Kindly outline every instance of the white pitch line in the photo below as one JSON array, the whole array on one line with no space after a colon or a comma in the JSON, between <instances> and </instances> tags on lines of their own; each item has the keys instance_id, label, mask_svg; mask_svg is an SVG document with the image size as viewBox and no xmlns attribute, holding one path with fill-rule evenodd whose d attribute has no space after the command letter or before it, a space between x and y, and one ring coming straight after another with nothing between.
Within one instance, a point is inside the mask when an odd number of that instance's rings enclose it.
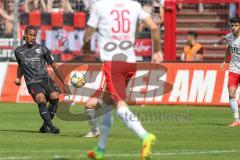
<instances>
[{"instance_id":1,"label":"white pitch line","mask_svg":"<svg viewBox=\"0 0 240 160\"><path fill-rule=\"evenodd\" d=\"M164 153L155 153L151 154L154 156L163 155L183 155L198 154L213 154L226 153L230 153L239 152L236 150L215 150L215 151L213 150L211 151L192 151L182 152L178 152L166 153L168 152Z\"/></svg>"},{"instance_id":2,"label":"white pitch line","mask_svg":"<svg viewBox=\"0 0 240 160\"><path fill-rule=\"evenodd\" d=\"M29 151L23 150L25 151L18 151L20 150L16 151L0 151L0 153L39 153L41 151L43 153L52 153L65 151L67 150L62 150L64 149L60 150L33 150ZM76 150L78 149L74 150L68 150L68 152L80 152L80 150Z\"/></svg>"},{"instance_id":3,"label":"white pitch line","mask_svg":"<svg viewBox=\"0 0 240 160\"><path fill-rule=\"evenodd\" d=\"M179 155L185 155L200 154L213 154L228 153L239 152L236 150L211 150L213 151L209 150L211 151L188 151L180 152L182 151L176 152L158 152L152 153L152 156L164 156ZM107 154L104 156L109 157L133 157L140 156L140 154Z\"/></svg>"},{"instance_id":4,"label":"white pitch line","mask_svg":"<svg viewBox=\"0 0 240 160\"><path fill-rule=\"evenodd\" d=\"M195 152L193 153L198 152L225 152L225 151L227 152L231 151L229 152L236 152L239 150L160 150L162 151L158 153L164 154L167 153L171 152L169 153L190 152ZM18 150L19 151L0 151L0 153L39 153L39 151L41 151L43 153L53 153L67 151L64 149L56 149L58 150L37 150L25 151L27 150L22 151ZM76 149L72 149L70 150L66 150L69 152L74 152L85 153L86 151ZM139 154L134 151L130 151L129 155L130 154ZM109 153L113 152L113 150L107 150L108 154ZM156 151L155 153L157 153Z\"/></svg>"},{"instance_id":5,"label":"white pitch line","mask_svg":"<svg viewBox=\"0 0 240 160\"><path fill-rule=\"evenodd\" d=\"M54 159L67 158L72 158L74 156L66 155L54 155L53 158Z\"/></svg>"},{"instance_id":6,"label":"white pitch line","mask_svg":"<svg viewBox=\"0 0 240 160\"><path fill-rule=\"evenodd\" d=\"M164 156L181 155L187 155L204 154L214 154L229 153L240 152L237 150L212 150L208 151L198 150L174 150L174 152L165 151L161 152L156 152L151 155L154 157ZM30 157L24 156L26 157L0 157L0 160L19 160L36 159L41 159L41 158L36 156ZM141 155L137 153L127 154L123 153L121 154L107 154L104 156L109 157L138 157ZM58 158L80 158L85 157L85 153L84 156L80 156L80 154L81 153L83 153L84 152L79 150L79 155L79 156L74 155L56 155L51 158L53 158L57 159ZM72 151L76 152L78 150L70 150L70 152ZM58 150L55 151L58 152ZM50 150L53 151L55 150Z\"/></svg>"},{"instance_id":7,"label":"white pitch line","mask_svg":"<svg viewBox=\"0 0 240 160\"><path fill-rule=\"evenodd\" d=\"M34 158L29 156L27 157L0 157L0 160L25 160Z\"/></svg>"}]
</instances>

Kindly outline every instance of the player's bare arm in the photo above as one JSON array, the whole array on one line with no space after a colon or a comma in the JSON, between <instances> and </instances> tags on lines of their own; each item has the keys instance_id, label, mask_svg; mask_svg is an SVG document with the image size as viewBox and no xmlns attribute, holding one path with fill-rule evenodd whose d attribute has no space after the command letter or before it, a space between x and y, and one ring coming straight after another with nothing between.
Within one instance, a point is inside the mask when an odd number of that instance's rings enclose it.
<instances>
[{"instance_id":1,"label":"player's bare arm","mask_svg":"<svg viewBox=\"0 0 240 160\"><path fill-rule=\"evenodd\" d=\"M226 62L230 54L230 47L228 46L226 51L225 54L223 62L222 62L220 67L222 68L220 69L224 69Z\"/></svg>"},{"instance_id":2,"label":"player's bare arm","mask_svg":"<svg viewBox=\"0 0 240 160\"><path fill-rule=\"evenodd\" d=\"M144 25L150 29L151 30L151 34L153 39L154 49L154 53L152 57L152 62L157 63L161 63L159 62L163 61L163 56L162 52L160 36L160 32L157 25L156 25L153 20L150 16L146 18L143 21Z\"/></svg>"},{"instance_id":3,"label":"player's bare arm","mask_svg":"<svg viewBox=\"0 0 240 160\"><path fill-rule=\"evenodd\" d=\"M71 95L70 88L69 90L68 84L65 80L64 76L57 66L55 62L54 61L51 65L51 67L52 67L54 72L58 77L60 79L64 86L64 92L70 95Z\"/></svg>"},{"instance_id":4,"label":"player's bare arm","mask_svg":"<svg viewBox=\"0 0 240 160\"><path fill-rule=\"evenodd\" d=\"M95 28L88 26L85 33L83 40L83 42L84 42L81 50L82 50L84 54L86 54L90 53L91 49L90 51L90 42L92 35L96 32L96 28Z\"/></svg>"},{"instance_id":5,"label":"player's bare arm","mask_svg":"<svg viewBox=\"0 0 240 160\"><path fill-rule=\"evenodd\" d=\"M201 54L196 54L194 58L194 61L202 61L203 58Z\"/></svg>"},{"instance_id":6,"label":"player's bare arm","mask_svg":"<svg viewBox=\"0 0 240 160\"><path fill-rule=\"evenodd\" d=\"M203 50L204 50L202 46L196 53L197 54L194 54L193 60L196 61L202 61L203 59Z\"/></svg>"},{"instance_id":7,"label":"player's bare arm","mask_svg":"<svg viewBox=\"0 0 240 160\"><path fill-rule=\"evenodd\" d=\"M22 71L20 66L18 64L17 73L17 77L14 82L17 86L20 86L21 84L21 79L23 75Z\"/></svg>"}]
</instances>

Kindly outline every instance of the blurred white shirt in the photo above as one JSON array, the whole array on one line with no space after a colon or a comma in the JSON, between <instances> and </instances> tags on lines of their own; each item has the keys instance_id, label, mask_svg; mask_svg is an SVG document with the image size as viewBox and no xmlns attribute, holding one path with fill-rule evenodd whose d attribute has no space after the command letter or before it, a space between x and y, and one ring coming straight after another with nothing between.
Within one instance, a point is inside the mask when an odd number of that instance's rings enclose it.
<instances>
[{"instance_id":1,"label":"blurred white shirt","mask_svg":"<svg viewBox=\"0 0 240 160\"><path fill-rule=\"evenodd\" d=\"M112 61L114 55L119 54L124 54L127 58L126 62L135 62L136 60L134 49L135 36L137 21L139 19L143 19L148 18L149 14L142 10L141 4L135 1L129 0L103 0L95 2L94 6L87 24L92 27L97 28L99 33L99 37L100 57L102 61Z\"/></svg>"}]
</instances>

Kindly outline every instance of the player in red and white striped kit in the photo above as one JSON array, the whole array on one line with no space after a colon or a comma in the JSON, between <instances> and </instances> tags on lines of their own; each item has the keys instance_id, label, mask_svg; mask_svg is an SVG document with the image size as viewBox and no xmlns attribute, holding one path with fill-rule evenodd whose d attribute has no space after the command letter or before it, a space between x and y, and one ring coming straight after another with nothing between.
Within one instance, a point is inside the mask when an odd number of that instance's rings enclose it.
<instances>
[{"instance_id":1,"label":"player in red and white striped kit","mask_svg":"<svg viewBox=\"0 0 240 160\"><path fill-rule=\"evenodd\" d=\"M240 80L240 17L235 17L230 20L232 32L226 35L226 40L227 50L225 56L224 61L222 64L222 68L223 68L226 62L229 55L231 54L232 57L231 58L229 69L228 83L229 99L230 106L232 110L235 121L232 124L228 125L233 127L237 126L240 126L239 114L238 109L238 103L235 98L236 98L236 91L238 87Z\"/></svg>"}]
</instances>

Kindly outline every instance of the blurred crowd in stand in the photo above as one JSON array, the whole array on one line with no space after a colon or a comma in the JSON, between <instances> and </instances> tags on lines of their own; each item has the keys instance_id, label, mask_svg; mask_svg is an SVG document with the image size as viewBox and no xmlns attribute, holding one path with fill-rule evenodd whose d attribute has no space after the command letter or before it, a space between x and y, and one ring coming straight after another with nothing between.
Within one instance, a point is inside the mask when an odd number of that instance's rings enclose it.
<instances>
[{"instance_id":1,"label":"blurred crowd in stand","mask_svg":"<svg viewBox=\"0 0 240 160\"><path fill-rule=\"evenodd\" d=\"M31 12L35 11L44 12L60 12L71 13L80 11L83 12L89 12L89 11L95 0L19 0L18 9L18 13L20 14L24 12ZM9 38L13 36L13 30L14 4L14 0L0 0L0 37L2 37ZM159 27L163 29L163 25L164 15L163 17L164 0L138 0L146 11L153 16L154 21L159 25ZM145 31L144 26L140 25L139 30L140 31Z\"/></svg>"},{"instance_id":2,"label":"blurred crowd in stand","mask_svg":"<svg viewBox=\"0 0 240 160\"><path fill-rule=\"evenodd\" d=\"M91 5L92 0L19 0L18 9L18 13L20 14L24 12L31 12L35 11L44 12L62 12L71 13L79 11L86 12L88 12L89 8ZM13 29L14 9L14 0L0 0L0 37L9 38L13 37Z\"/></svg>"},{"instance_id":3,"label":"blurred crowd in stand","mask_svg":"<svg viewBox=\"0 0 240 160\"><path fill-rule=\"evenodd\" d=\"M84 12L89 13L93 4L96 0L19 0L18 9L18 17L21 13L30 12L36 12L47 13L58 12L63 13ZM14 0L0 0L0 38L13 38L13 31L14 9L15 3L14 5ZM163 35L164 29L164 0L138 0L142 5L143 9L151 15L153 19L159 27L161 31L160 33ZM145 28L143 24L139 21L139 26L137 29L138 32L137 37L144 38L150 38L151 34L148 29ZM237 10L238 8L237 3L229 3L229 18L237 16ZM204 3L197 3L197 12L204 12ZM177 3L176 7L177 11L181 13L184 4ZM148 61L152 57L146 57Z\"/></svg>"},{"instance_id":4,"label":"blurred crowd in stand","mask_svg":"<svg viewBox=\"0 0 240 160\"><path fill-rule=\"evenodd\" d=\"M14 4L14 0L0 0L0 33L1 37L7 37L9 38L13 36L13 18Z\"/></svg>"}]
</instances>

